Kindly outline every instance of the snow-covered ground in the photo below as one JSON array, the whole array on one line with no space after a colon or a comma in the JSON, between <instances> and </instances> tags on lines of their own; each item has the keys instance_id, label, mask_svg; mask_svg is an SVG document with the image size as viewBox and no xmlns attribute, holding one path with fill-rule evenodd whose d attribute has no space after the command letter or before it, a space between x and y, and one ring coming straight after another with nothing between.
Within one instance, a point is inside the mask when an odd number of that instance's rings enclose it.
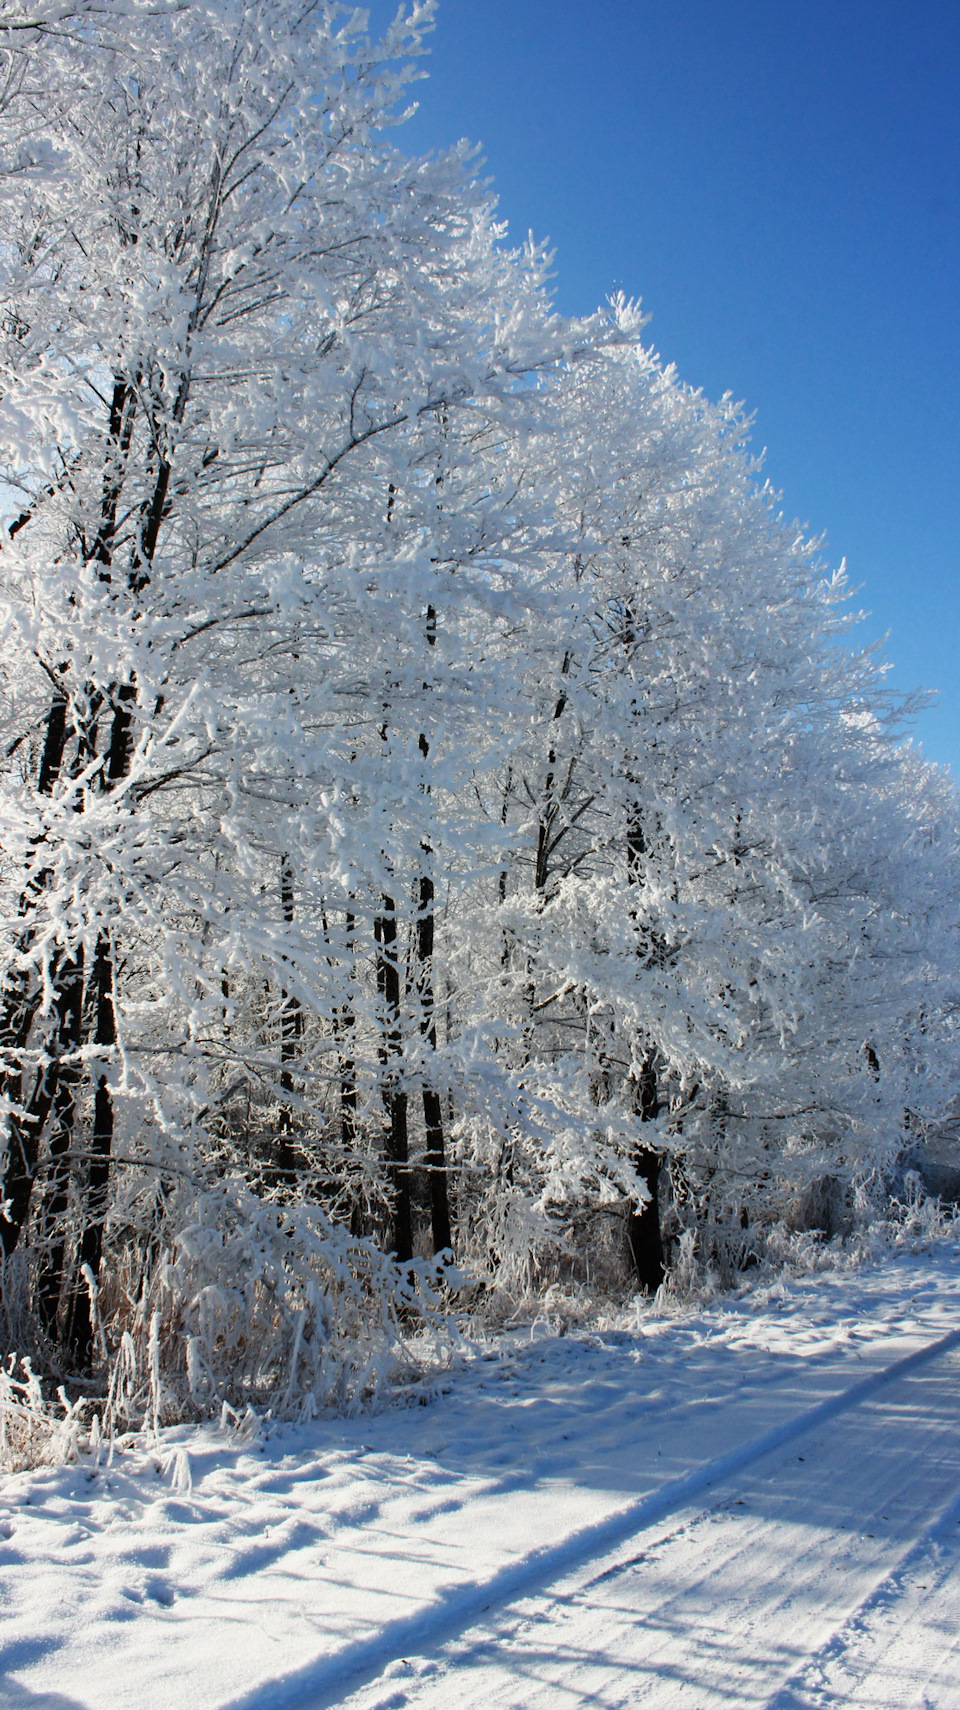
<instances>
[{"instance_id":1,"label":"snow-covered ground","mask_svg":"<svg viewBox=\"0 0 960 1710\"><path fill-rule=\"evenodd\" d=\"M342 1704L353 1710L466 1710L472 1706L765 1706L767 1710L960 1706L960 1252L954 1246L926 1256L897 1256L880 1267L790 1281L672 1319L640 1312L588 1333L526 1328L454 1373L437 1399L353 1421L325 1421L239 1444L210 1430L170 1433L161 1453L125 1452L110 1467L46 1469L7 1478L0 1503L0 1705L35 1710L311 1710Z\"/></svg>"}]
</instances>

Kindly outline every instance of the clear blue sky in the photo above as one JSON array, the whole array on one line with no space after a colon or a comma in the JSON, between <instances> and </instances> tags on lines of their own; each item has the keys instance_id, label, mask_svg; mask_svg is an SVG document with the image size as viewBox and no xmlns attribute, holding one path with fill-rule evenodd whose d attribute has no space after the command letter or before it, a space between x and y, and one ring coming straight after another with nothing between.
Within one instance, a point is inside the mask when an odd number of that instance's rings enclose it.
<instances>
[{"instance_id":1,"label":"clear blue sky","mask_svg":"<svg viewBox=\"0 0 960 1710\"><path fill-rule=\"evenodd\" d=\"M873 636L886 632L896 688L934 687L941 700L915 727L927 755L960 766L960 0L443 0L417 116L396 137L405 151L425 152L466 136L481 144L513 237L549 238L556 250L556 301L562 312L585 312L621 286L653 313L646 337L687 379L714 397L731 390L755 416L754 438L788 514L825 533L832 563L845 555ZM379 23L394 7L375 0L372 19Z\"/></svg>"}]
</instances>

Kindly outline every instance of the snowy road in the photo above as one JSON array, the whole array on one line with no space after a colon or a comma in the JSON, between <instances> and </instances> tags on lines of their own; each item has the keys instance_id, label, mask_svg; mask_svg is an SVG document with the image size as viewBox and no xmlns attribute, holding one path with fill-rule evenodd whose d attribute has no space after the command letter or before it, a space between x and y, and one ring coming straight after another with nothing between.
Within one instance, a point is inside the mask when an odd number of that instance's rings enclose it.
<instances>
[{"instance_id":1,"label":"snowy road","mask_svg":"<svg viewBox=\"0 0 960 1710\"><path fill-rule=\"evenodd\" d=\"M581 1705L728 1707L959 1710L960 1696L960 1252L948 1248L932 1256L899 1258L873 1270L816 1275L670 1320L628 1314L589 1333L529 1329L455 1373L437 1401L353 1421L323 1421L242 1444L209 1430L173 1432L161 1453L126 1453L107 1468L47 1469L6 1479L0 1502L0 1707L15 1710L422 1710Z\"/></svg>"},{"instance_id":2,"label":"snowy road","mask_svg":"<svg viewBox=\"0 0 960 1710\"><path fill-rule=\"evenodd\" d=\"M549 1589L505 1605L441 1648L393 1663L365 1690L306 1696L303 1710L340 1703L351 1710L433 1710L454 1700L461 1710L491 1706L640 1705L672 1710L755 1705L777 1710L844 1704L862 1709L911 1705L955 1710L960 1701L960 1355L955 1335L935 1344L931 1357L903 1364L790 1428L788 1446L745 1453L743 1467L718 1477L709 1506L688 1505L634 1535L628 1547L594 1559Z\"/></svg>"}]
</instances>

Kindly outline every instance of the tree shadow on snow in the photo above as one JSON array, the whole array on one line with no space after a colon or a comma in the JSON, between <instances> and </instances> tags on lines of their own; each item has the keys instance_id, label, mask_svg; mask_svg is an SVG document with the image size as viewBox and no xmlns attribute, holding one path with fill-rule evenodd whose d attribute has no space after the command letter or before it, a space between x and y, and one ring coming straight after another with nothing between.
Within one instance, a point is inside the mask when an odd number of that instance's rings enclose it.
<instances>
[{"instance_id":1,"label":"tree shadow on snow","mask_svg":"<svg viewBox=\"0 0 960 1710\"><path fill-rule=\"evenodd\" d=\"M22 1683L5 1674L0 1674L0 1710L88 1710L87 1706L79 1700L57 1692L33 1691Z\"/></svg>"}]
</instances>

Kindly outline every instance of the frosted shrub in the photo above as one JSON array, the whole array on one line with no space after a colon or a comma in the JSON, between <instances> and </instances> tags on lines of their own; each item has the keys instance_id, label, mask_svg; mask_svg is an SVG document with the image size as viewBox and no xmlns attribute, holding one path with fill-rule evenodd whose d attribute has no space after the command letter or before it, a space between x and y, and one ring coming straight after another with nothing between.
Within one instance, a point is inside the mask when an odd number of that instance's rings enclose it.
<instances>
[{"instance_id":1,"label":"frosted shrub","mask_svg":"<svg viewBox=\"0 0 960 1710\"><path fill-rule=\"evenodd\" d=\"M11 1356L0 1367L0 1468L11 1472L43 1464L59 1465L74 1460L90 1438L82 1420L88 1404L81 1398L71 1402L61 1387L54 1400L48 1396L28 1357Z\"/></svg>"},{"instance_id":2,"label":"frosted shrub","mask_svg":"<svg viewBox=\"0 0 960 1710\"><path fill-rule=\"evenodd\" d=\"M924 1251L944 1240L955 1240L960 1232L960 1214L956 1208L943 1205L939 1199L925 1195L921 1179L915 1171L908 1171L904 1177L904 1199L886 1199L876 1196L881 1202L873 1205L873 1217L865 1219L855 1238L854 1247L865 1259L879 1259L892 1250L915 1252Z\"/></svg>"},{"instance_id":3,"label":"frosted shrub","mask_svg":"<svg viewBox=\"0 0 960 1710\"><path fill-rule=\"evenodd\" d=\"M430 1366L448 1359L456 1337L443 1300L460 1274L419 1259L400 1266L365 1240L332 1223L318 1207L271 1205L238 1181L223 1181L168 1204L165 1227L147 1248L130 1248L119 1265L91 1290L98 1353L97 1374L86 1383L87 1395L74 1398L35 1371L29 1357L10 1354L0 1369L0 1466L7 1470L68 1462L124 1435L147 1433L155 1440L162 1425L215 1417L242 1427L257 1415L302 1419L323 1411L355 1413L391 1397Z\"/></svg>"},{"instance_id":4,"label":"frosted shrub","mask_svg":"<svg viewBox=\"0 0 960 1710\"><path fill-rule=\"evenodd\" d=\"M236 1180L219 1182L170 1206L168 1240L160 1245L135 1301L119 1297L102 1330L113 1352L112 1414L129 1425L219 1414L221 1410L268 1409L274 1416L303 1417L325 1409L353 1412L376 1402L395 1384L416 1371L429 1342L435 1355L450 1339L439 1285L444 1273L434 1264L415 1260L401 1266L383 1255L371 1240L352 1236L314 1205L273 1205Z\"/></svg>"}]
</instances>

